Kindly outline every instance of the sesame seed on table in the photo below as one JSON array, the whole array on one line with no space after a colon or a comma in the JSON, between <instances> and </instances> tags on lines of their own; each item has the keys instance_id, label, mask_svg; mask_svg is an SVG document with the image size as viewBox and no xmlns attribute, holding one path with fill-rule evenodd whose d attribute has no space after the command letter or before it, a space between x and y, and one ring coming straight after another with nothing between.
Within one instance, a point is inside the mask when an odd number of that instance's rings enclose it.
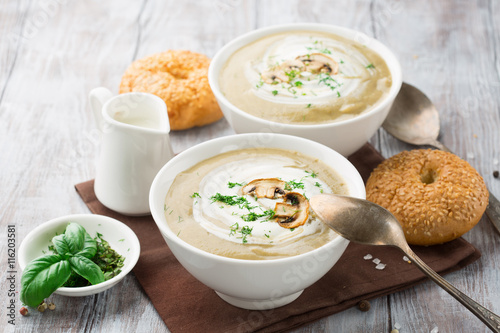
<instances>
[{"instance_id":1,"label":"sesame seed on table","mask_svg":"<svg viewBox=\"0 0 500 333\"><path fill-rule=\"evenodd\" d=\"M230 40L253 29L281 23L312 22L335 24L358 30L378 39L393 51L401 63L404 81L416 86L429 96L439 111L441 126L440 140L456 154L464 159L482 175L490 192L500 198L500 144L500 4L493 1L385 1L343 0L334 2L303 0L258 1L254 0L150 1L115 0L101 1L3 1L0 10L0 125L1 177L0 204L2 235L0 239L2 307L1 326L5 332L67 332L169 332L134 275L130 274L118 285L100 294L86 297L51 296L57 308L42 314L32 310L29 317L19 315L20 302L17 298L16 326L8 324L6 313L9 286L7 268L7 225L15 225L17 248L30 230L45 221L64 215L90 212L87 207L76 194L73 185L94 178L99 145L92 113L87 98L91 89L102 85L117 94L122 75L133 60L170 49L192 50L211 57ZM397 293L371 300L367 312L355 307L298 328L294 332L460 332L488 332L487 328L473 315L436 285L429 281ZM452 284L496 313L500 313L500 237L484 215L480 222L463 237L481 251L482 257L474 263L444 277ZM174 152L178 153L200 142L234 133L225 119L207 126L170 133ZM400 142L381 128L369 141L385 158L416 147ZM20 270L18 266L17 291L20 287ZM379 258L384 265L391 264Z\"/></svg>"}]
</instances>

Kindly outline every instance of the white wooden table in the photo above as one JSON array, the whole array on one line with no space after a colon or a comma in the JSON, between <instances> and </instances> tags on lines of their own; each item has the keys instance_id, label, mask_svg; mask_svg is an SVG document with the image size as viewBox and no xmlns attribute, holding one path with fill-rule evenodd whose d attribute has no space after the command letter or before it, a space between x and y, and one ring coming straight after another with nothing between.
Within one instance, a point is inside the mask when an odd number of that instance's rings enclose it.
<instances>
[{"instance_id":1,"label":"white wooden table","mask_svg":"<svg viewBox=\"0 0 500 333\"><path fill-rule=\"evenodd\" d=\"M134 59L169 49L187 49L212 56L227 42L239 35L256 28L287 22L317 22L341 25L359 30L382 41L399 57L406 81L422 89L435 103L440 113L442 129L440 140L458 155L464 158L482 174L490 190L500 197L500 179L493 178L493 171L500 168L500 4L494 1L334 1L284 0L262 1L240 0L189 1L133 0L80 1L58 0L0 0L0 218L1 295L0 324L8 332L91 332L162 332L168 330L133 275L129 275L122 283L104 293L84 298L53 297L58 306L57 311L23 317L16 311L15 327L8 323L9 288L7 258L7 225L15 225L16 247L32 228L47 220L63 215L89 212L75 191L73 185L93 178L99 145L94 135L94 124L87 98L88 93L93 87L104 86L116 92L123 72ZM430 281L414 288L372 301L369 313L352 308L301 328L295 332L389 332L397 326L401 332L429 332L436 327L442 332L487 332L486 327L457 302ZM483 252L480 260L464 269L446 276L451 283L495 312L500 314L500 238L485 217L465 238ZM208 127L172 133L172 143L176 153L200 142L233 133L227 122L222 120ZM381 129L370 141L386 157L413 147L399 142ZM19 292L21 271L16 274L16 287Z\"/></svg>"}]
</instances>

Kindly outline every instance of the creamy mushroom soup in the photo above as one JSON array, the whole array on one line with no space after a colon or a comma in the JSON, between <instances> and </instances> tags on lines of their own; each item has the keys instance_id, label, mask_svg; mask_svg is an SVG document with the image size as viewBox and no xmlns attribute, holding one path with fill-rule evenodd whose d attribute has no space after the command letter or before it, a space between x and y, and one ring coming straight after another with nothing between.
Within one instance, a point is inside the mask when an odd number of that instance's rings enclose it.
<instances>
[{"instance_id":1,"label":"creamy mushroom soup","mask_svg":"<svg viewBox=\"0 0 500 333\"><path fill-rule=\"evenodd\" d=\"M234 258L258 260L281 258L305 253L321 246L337 236L317 218L309 206L308 198L316 194L325 193L348 194L348 190L341 177L331 168L317 159L292 151L277 149L254 148L239 150L221 154L197 164L176 176L168 192L165 202L165 217L170 228L179 238L200 249L218 255Z\"/></svg>"},{"instance_id":2,"label":"creamy mushroom soup","mask_svg":"<svg viewBox=\"0 0 500 333\"><path fill-rule=\"evenodd\" d=\"M300 124L316 124L344 120L354 117L373 108L388 94L392 83L390 72L386 63L378 54L361 44L335 35L318 32L286 32L265 37L239 49L228 60L220 75L220 89L227 99L238 108L255 116L276 122Z\"/></svg>"}]
</instances>

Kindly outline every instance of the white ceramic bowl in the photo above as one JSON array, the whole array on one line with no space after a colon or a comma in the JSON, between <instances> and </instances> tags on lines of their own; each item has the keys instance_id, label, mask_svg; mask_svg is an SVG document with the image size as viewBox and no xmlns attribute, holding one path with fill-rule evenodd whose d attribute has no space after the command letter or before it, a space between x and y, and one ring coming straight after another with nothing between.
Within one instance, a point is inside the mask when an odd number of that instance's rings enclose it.
<instances>
[{"instance_id":1,"label":"white ceramic bowl","mask_svg":"<svg viewBox=\"0 0 500 333\"><path fill-rule=\"evenodd\" d=\"M112 287L122 280L133 268L137 262L140 254L140 244L138 239L134 232L127 226L118 220L106 216L91 214L77 214L59 217L46 222L33 229L23 240L19 248L19 266L24 270L28 263L34 259L43 255L48 252L48 247L51 243L51 239L57 234L63 233L68 223L73 222L77 223L84 227L93 239L97 232L103 235L103 239L107 241L111 247L121 255L125 257L124 265L118 275L104 282L95 285L83 287L60 287L54 293L66 296L86 296L96 294Z\"/></svg>"},{"instance_id":2,"label":"white ceramic bowl","mask_svg":"<svg viewBox=\"0 0 500 333\"><path fill-rule=\"evenodd\" d=\"M333 167L345 181L350 195L359 198L365 198L365 188L360 175L351 163L341 155L327 147L318 143L298 137L271 133L257 133L228 136L205 142L182 152L167 163L159 172L153 182L150 193L150 206L153 217L170 249L182 265L197 279L217 292L220 297L229 303L241 308L262 310L278 307L292 302L307 288L329 271L341 256L348 244L347 240L339 236L323 246L310 252L291 257L271 260L249 260L229 258L205 252L183 241L169 228L164 215L165 197L176 175L201 161L224 152L240 149L260 147L290 149L319 159Z\"/></svg>"},{"instance_id":3,"label":"white ceramic bowl","mask_svg":"<svg viewBox=\"0 0 500 333\"><path fill-rule=\"evenodd\" d=\"M208 73L209 84L227 120L236 133L268 132L288 134L307 138L326 145L345 156L349 156L364 145L375 133L385 119L402 84L402 76L400 64L394 54L386 46L358 31L332 25L306 23L308 24L290 24L267 27L249 32L231 41L218 51L212 60ZM392 86L386 98L374 108L351 119L325 124L307 125L278 123L259 118L243 111L232 104L228 100L220 90L219 81L220 73L229 57L240 48L261 38L275 33L302 30L332 33L360 43L375 51L384 59L388 66L392 76Z\"/></svg>"}]
</instances>

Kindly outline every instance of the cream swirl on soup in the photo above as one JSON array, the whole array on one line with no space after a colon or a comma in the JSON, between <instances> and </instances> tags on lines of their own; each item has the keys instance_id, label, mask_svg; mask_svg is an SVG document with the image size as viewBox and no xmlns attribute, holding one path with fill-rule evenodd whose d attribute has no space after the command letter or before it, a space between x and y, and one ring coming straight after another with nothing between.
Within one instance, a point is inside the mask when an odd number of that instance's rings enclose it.
<instances>
[{"instance_id":1,"label":"cream swirl on soup","mask_svg":"<svg viewBox=\"0 0 500 333\"><path fill-rule=\"evenodd\" d=\"M287 32L266 37L242 48L234 53L228 61L220 77L221 90L229 101L244 111L259 117L274 121L292 123L322 123L349 118L372 108L388 93L392 82L388 67L379 55L362 45L338 36L316 32Z\"/></svg>"},{"instance_id":2,"label":"cream swirl on soup","mask_svg":"<svg viewBox=\"0 0 500 333\"><path fill-rule=\"evenodd\" d=\"M321 193L333 193L328 185L313 172L289 166L290 161L276 156L259 157L229 163L213 170L204 177L200 184L199 200L195 200L193 204L193 214L195 219L204 229L220 238L237 243L260 244L278 244L316 233L324 227L316 217L309 217L309 222L293 230L282 227L274 220L276 202L283 202L283 198L259 198L249 195L242 195L242 187L253 180L258 179L271 179L279 176L285 183L284 189L304 195L306 198Z\"/></svg>"},{"instance_id":3,"label":"cream swirl on soup","mask_svg":"<svg viewBox=\"0 0 500 333\"><path fill-rule=\"evenodd\" d=\"M166 198L165 215L172 231L185 241L205 251L229 257L251 259L269 259L295 255L309 251L322 245L334 238L336 234L323 224L308 207L307 198L320 193L330 193L347 194L343 182L333 170L319 161L298 153L276 149L246 149L239 151L223 154L205 161L178 175L174 181ZM293 228L283 227L284 223L277 222L282 213L278 208L297 207L297 215L305 206L286 204L285 197L290 194L304 198L309 213L304 224ZM243 191L246 185L256 180L269 180L279 182L282 188L276 190L276 195L264 197ZM285 216L281 221L288 220Z\"/></svg>"}]
</instances>

